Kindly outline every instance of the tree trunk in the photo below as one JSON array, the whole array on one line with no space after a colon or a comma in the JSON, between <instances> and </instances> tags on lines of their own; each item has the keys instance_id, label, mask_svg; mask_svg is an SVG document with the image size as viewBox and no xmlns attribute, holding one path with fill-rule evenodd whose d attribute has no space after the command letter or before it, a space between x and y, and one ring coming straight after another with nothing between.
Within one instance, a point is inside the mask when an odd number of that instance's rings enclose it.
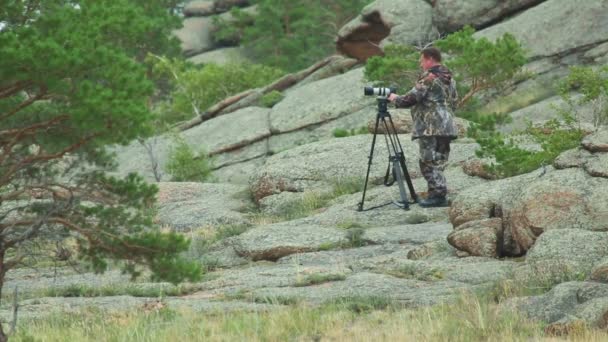
<instances>
[{"instance_id":1,"label":"tree trunk","mask_svg":"<svg viewBox=\"0 0 608 342\"><path fill-rule=\"evenodd\" d=\"M7 269L6 271L6 266L4 262L5 252L5 251L0 249L0 297L1 299L3 284L4 286L4 279ZM8 341L8 337L6 333L5 333L1 323L0 324L0 342L4 342Z\"/></svg>"}]
</instances>

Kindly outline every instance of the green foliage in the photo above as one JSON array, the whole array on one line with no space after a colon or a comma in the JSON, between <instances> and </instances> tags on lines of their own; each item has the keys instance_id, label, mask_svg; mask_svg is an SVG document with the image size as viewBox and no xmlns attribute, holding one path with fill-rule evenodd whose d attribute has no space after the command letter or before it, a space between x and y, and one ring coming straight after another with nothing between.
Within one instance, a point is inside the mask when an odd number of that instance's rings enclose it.
<instances>
[{"instance_id":1,"label":"green foliage","mask_svg":"<svg viewBox=\"0 0 608 342\"><path fill-rule=\"evenodd\" d=\"M254 60L263 64L275 66L290 72L302 69L335 52L335 44L334 40L340 28L358 14L362 7L370 2L370 0L294 0L290 1L278 0L258 0L257 5L257 12L253 25L245 27L242 42L246 49Z\"/></svg>"},{"instance_id":2,"label":"green foliage","mask_svg":"<svg viewBox=\"0 0 608 342\"><path fill-rule=\"evenodd\" d=\"M157 77L168 77L173 87L171 95L171 101L164 106L162 115L158 118L161 123L170 124L184 120L200 114L221 100L246 90L263 86L283 75L283 71L273 67L246 63L232 63L225 65L219 65L212 63L207 64L201 67L193 65L177 59L168 59L157 56L150 56L147 61L153 65L153 69Z\"/></svg>"},{"instance_id":3,"label":"green foliage","mask_svg":"<svg viewBox=\"0 0 608 342\"><path fill-rule=\"evenodd\" d=\"M148 52L173 53L180 49L175 40L169 40L171 30L179 27L180 19L169 14L177 1L161 0L50 0L46 1L5 1L0 10L0 20L4 25L0 32L0 142L0 229L4 232L0 238L1 285L6 271L36 256L32 240L60 241L69 237L74 240L79 258L90 263L94 271L103 273L113 261L121 262L124 271L134 276L141 274L143 267L151 269L153 278L176 283L185 279L196 280L201 276L200 265L180 259L177 255L188 248L189 240L177 235L160 233L152 219L157 188L144 182L142 178L132 174L122 179L107 176L103 173L113 167L113 159L105 150L107 144L125 144L136 138L144 137L153 131L152 116L147 104L153 93L153 84L148 78L146 65L139 63Z\"/></svg>"},{"instance_id":4,"label":"green foliage","mask_svg":"<svg viewBox=\"0 0 608 342\"><path fill-rule=\"evenodd\" d=\"M235 46L239 44L243 37L245 29L253 24L254 20L254 16L238 7L231 7L230 13L231 19L226 19L219 15L214 15L212 18L214 30L212 34L214 42L219 45Z\"/></svg>"},{"instance_id":5,"label":"green foliage","mask_svg":"<svg viewBox=\"0 0 608 342\"><path fill-rule=\"evenodd\" d=\"M592 105L594 124L596 127L602 125L608 124L608 65L598 70L591 67L572 67L568 76L560 85L560 94L569 107L565 111L577 117L577 106L588 104ZM575 90L581 93L582 97L577 100L571 95L571 90Z\"/></svg>"},{"instance_id":6,"label":"green foliage","mask_svg":"<svg viewBox=\"0 0 608 342\"><path fill-rule=\"evenodd\" d=\"M491 157L495 158L496 162L486 166L486 170L491 174L498 178L502 178L509 177L533 171L544 165L550 165L558 155L567 150L577 147L580 143L584 135L583 131L579 129L570 127L565 127L556 120L552 120L539 127L535 127L529 126L524 133L529 135L535 143L540 146L540 151L525 149L519 146L516 140L512 137L506 137L497 132L475 132L477 141L482 148L475 153L480 157Z\"/></svg>"},{"instance_id":7,"label":"green foliage","mask_svg":"<svg viewBox=\"0 0 608 342\"><path fill-rule=\"evenodd\" d=\"M189 145L182 139L178 137L175 140L175 144L170 153L166 168L166 172L172 176L172 181L182 182L186 182L190 181L195 182L203 182L207 180L211 177L213 167L211 159L203 148L196 154Z\"/></svg>"},{"instance_id":8,"label":"green foliage","mask_svg":"<svg viewBox=\"0 0 608 342\"><path fill-rule=\"evenodd\" d=\"M332 133L334 137L339 138L352 136L364 134L369 134L369 131L367 127L361 127L358 129L354 129L354 128L349 130L341 128L338 128L334 129Z\"/></svg>"},{"instance_id":9,"label":"green foliage","mask_svg":"<svg viewBox=\"0 0 608 342\"><path fill-rule=\"evenodd\" d=\"M461 87L459 91L462 97L460 102L462 107L475 93L492 88L499 88L512 79L526 62L525 52L519 43L511 34L507 33L492 42L485 38L476 39L473 37L474 29L468 26L463 29L434 43L437 47L450 56L444 63L455 73L458 83Z\"/></svg>"},{"instance_id":10,"label":"green foliage","mask_svg":"<svg viewBox=\"0 0 608 342\"><path fill-rule=\"evenodd\" d=\"M514 37L508 33L499 38L494 43L484 38L477 39L473 38L474 28L466 27L461 30L433 43L447 56L443 64L449 67L454 74L457 81L458 90L461 95L460 107L472 101L475 94L484 90L500 88L517 75L526 61L524 50ZM385 56L376 56L371 58L366 62L365 73L366 79L380 86L387 86L396 85L401 90L407 90L411 88L417 77L418 69L419 52L410 46L390 45L385 48Z\"/></svg>"},{"instance_id":11,"label":"green foliage","mask_svg":"<svg viewBox=\"0 0 608 342\"><path fill-rule=\"evenodd\" d=\"M417 78L419 71L419 64L418 62L420 54L414 47L402 45L397 45L391 44L384 47L384 56L373 56L367 60L364 72L365 78L369 81L374 83L374 86L384 87L389 86L397 86L399 94L404 92L412 87Z\"/></svg>"},{"instance_id":12,"label":"green foliage","mask_svg":"<svg viewBox=\"0 0 608 342\"><path fill-rule=\"evenodd\" d=\"M273 107L275 105L281 101L284 97L284 96L280 91L274 90L264 95L260 100L262 106L269 108Z\"/></svg>"}]
</instances>

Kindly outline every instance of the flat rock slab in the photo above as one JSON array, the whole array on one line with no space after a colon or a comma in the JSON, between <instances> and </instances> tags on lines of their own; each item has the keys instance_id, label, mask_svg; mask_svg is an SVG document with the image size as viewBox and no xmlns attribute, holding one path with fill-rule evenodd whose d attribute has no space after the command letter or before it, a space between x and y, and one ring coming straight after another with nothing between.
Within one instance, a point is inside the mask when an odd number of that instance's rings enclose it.
<instances>
[{"instance_id":1,"label":"flat rock slab","mask_svg":"<svg viewBox=\"0 0 608 342\"><path fill-rule=\"evenodd\" d=\"M275 301L286 300L304 301L311 303L320 303L359 298L386 298L410 307L433 305L455 300L462 290L472 288L464 284L450 281L434 282L432 283L410 279L403 279L381 274L369 273L359 273L348 277L343 281L334 281L314 286L298 287L263 288L252 291L252 295L258 300L266 300L271 303Z\"/></svg>"},{"instance_id":2,"label":"flat rock slab","mask_svg":"<svg viewBox=\"0 0 608 342\"><path fill-rule=\"evenodd\" d=\"M218 227L224 225L250 225L249 221L241 211L252 205L247 195L247 187L229 184L209 183L165 182L159 184L158 203L158 214L157 218L160 224L179 231L189 231L194 229L210 227Z\"/></svg>"},{"instance_id":3,"label":"flat rock slab","mask_svg":"<svg viewBox=\"0 0 608 342\"><path fill-rule=\"evenodd\" d=\"M308 252L320 250L325 246L337 245L347 242L346 235L343 230L315 225L300 225L296 227L279 223L271 225L257 227L246 232L240 235L234 249L242 256L248 257L253 260L276 260L280 258L291 254Z\"/></svg>"},{"instance_id":4,"label":"flat rock slab","mask_svg":"<svg viewBox=\"0 0 608 342\"><path fill-rule=\"evenodd\" d=\"M367 242L374 244L386 244L390 243L399 244L410 244L417 245L438 240L445 240L446 236L453 230L452 225L446 222L447 223L428 223L387 227L370 228L365 230L362 239Z\"/></svg>"},{"instance_id":5,"label":"flat rock slab","mask_svg":"<svg viewBox=\"0 0 608 342\"><path fill-rule=\"evenodd\" d=\"M608 1L594 1L576 2L569 0L548 0L514 17L476 33L474 37L484 37L493 40L508 32L514 35L528 52L528 57L533 58L552 56L567 52L577 48L605 42L608 35ZM551 32L551 34L539 34L542 32Z\"/></svg>"},{"instance_id":6,"label":"flat rock slab","mask_svg":"<svg viewBox=\"0 0 608 342\"><path fill-rule=\"evenodd\" d=\"M195 55L199 53L213 49L214 45L211 33L212 27L212 19L209 17L192 17L183 19L183 27L172 32L181 42L181 48L184 55L189 56Z\"/></svg>"},{"instance_id":7,"label":"flat rock slab","mask_svg":"<svg viewBox=\"0 0 608 342\"><path fill-rule=\"evenodd\" d=\"M333 120L356 112L373 103L373 99L364 96L363 89L366 84L363 78L363 68L358 68L340 75L316 81L294 89L286 91L285 98L273 107L270 116L271 130L275 133L289 132Z\"/></svg>"}]
</instances>

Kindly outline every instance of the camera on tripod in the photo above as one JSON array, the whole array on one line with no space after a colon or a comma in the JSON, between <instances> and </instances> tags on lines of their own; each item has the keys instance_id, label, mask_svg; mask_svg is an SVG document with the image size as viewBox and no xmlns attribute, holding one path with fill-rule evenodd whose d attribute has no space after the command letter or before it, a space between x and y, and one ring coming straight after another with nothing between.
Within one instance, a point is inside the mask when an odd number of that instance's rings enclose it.
<instances>
[{"instance_id":1,"label":"camera on tripod","mask_svg":"<svg viewBox=\"0 0 608 342\"><path fill-rule=\"evenodd\" d=\"M395 87L375 87L368 86L364 87L364 95L369 96L374 96L387 97L391 94L395 94L397 92L397 88Z\"/></svg>"}]
</instances>

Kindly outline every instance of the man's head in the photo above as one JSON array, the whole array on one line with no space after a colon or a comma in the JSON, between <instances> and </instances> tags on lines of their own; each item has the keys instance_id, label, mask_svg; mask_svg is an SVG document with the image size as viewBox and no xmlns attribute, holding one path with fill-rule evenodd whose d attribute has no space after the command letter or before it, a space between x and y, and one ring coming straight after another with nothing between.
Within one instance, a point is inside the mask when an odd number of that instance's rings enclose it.
<instances>
[{"instance_id":1,"label":"man's head","mask_svg":"<svg viewBox=\"0 0 608 342\"><path fill-rule=\"evenodd\" d=\"M432 67L436 65L440 64L442 59L440 50L434 47L427 47L421 51L420 60L420 66L423 70L427 70Z\"/></svg>"}]
</instances>

